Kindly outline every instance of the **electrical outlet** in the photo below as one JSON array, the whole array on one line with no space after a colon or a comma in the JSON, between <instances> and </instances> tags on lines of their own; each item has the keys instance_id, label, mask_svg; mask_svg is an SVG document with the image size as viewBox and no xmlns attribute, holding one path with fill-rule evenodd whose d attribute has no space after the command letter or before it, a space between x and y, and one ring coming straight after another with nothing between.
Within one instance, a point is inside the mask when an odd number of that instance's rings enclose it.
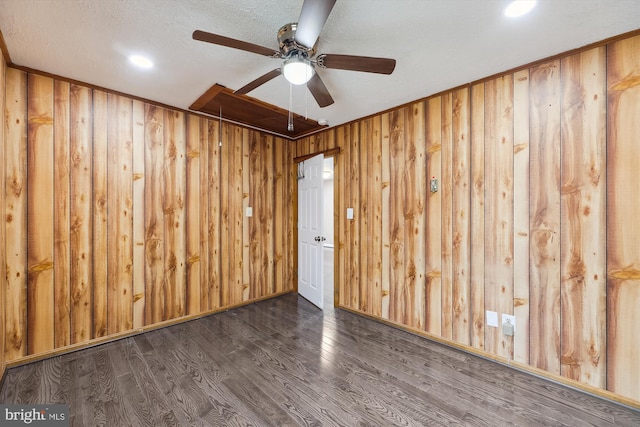
<instances>
[{"instance_id":1,"label":"electrical outlet","mask_svg":"<svg viewBox=\"0 0 640 427\"><path fill-rule=\"evenodd\" d=\"M515 333L516 327L516 323L515 316L506 314L502 314L502 330L504 335L507 336L513 336Z\"/></svg>"}]
</instances>

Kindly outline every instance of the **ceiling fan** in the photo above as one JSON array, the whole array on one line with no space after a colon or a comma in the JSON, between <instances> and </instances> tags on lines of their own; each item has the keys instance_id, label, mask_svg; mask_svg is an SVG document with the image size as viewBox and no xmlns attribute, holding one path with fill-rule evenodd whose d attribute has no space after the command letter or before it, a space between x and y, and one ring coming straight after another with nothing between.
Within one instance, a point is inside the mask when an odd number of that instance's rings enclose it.
<instances>
[{"instance_id":1,"label":"ceiling fan","mask_svg":"<svg viewBox=\"0 0 640 427\"><path fill-rule=\"evenodd\" d=\"M246 94L281 74L292 84L306 84L309 90L320 107L327 107L335 102L314 68L339 69L384 74L391 74L395 67L395 59L335 54L321 54L316 56L318 37L334 5L337 0L304 0L298 23L290 23L281 27L277 34L279 51L251 43L197 30L193 32L193 39L246 51L284 60L281 67L275 69L261 76L234 92L238 94Z\"/></svg>"}]
</instances>

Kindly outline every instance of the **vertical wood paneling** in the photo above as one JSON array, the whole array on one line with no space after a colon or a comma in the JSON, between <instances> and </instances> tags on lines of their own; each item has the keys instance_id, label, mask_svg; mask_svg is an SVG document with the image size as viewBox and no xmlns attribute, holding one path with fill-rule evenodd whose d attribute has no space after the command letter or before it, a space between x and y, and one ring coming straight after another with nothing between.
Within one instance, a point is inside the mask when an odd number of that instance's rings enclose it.
<instances>
[{"instance_id":1,"label":"vertical wood paneling","mask_svg":"<svg viewBox=\"0 0 640 427\"><path fill-rule=\"evenodd\" d=\"M285 214L287 207L284 203L287 182L286 171L290 165L286 156L286 141L276 137L273 144L274 158L273 197L270 201L273 207L274 224L273 225L273 259L274 281L274 292L282 292L285 287L285 265L286 267L285 255L286 241Z\"/></svg>"},{"instance_id":2,"label":"vertical wood paneling","mask_svg":"<svg viewBox=\"0 0 640 427\"><path fill-rule=\"evenodd\" d=\"M208 237L209 273L208 282L210 301L210 308L214 309L228 303L224 302L221 285L224 271L223 262L227 265L227 260L222 257L227 240L223 240L224 232L223 214L227 212L223 203L223 187L221 181L222 176L228 176L228 165L224 165L222 161L222 154L228 147L221 145L224 129L216 122L208 120L208 157L209 179L206 187L208 191L207 195L208 199L209 218Z\"/></svg>"},{"instance_id":3,"label":"vertical wood paneling","mask_svg":"<svg viewBox=\"0 0 640 427\"><path fill-rule=\"evenodd\" d=\"M346 219L346 210L349 206L349 197L351 186L344 184L339 187L340 197L338 209L339 213L338 230L338 239L335 243L335 248L337 248L340 254L338 258L339 284L339 302L341 306L350 307L351 290L350 290L348 266L347 259L350 259L351 252L350 245L350 231L349 222L351 221ZM337 143L341 148L340 165L334 173L338 183L345 183L349 181L350 159L350 137L347 126L341 126L336 131L336 139Z\"/></svg>"},{"instance_id":4,"label":"vertical wood paneling","mask_svg":"<svg viewBox=\"0 0 640 427\"><path fill-rule=\"evenodd\" d=\"M426 244L423 233L426 218L425 203L427 191L426 186L426 147L424 121L425 110L423 101L407 107L405 141L405 172L406 180L404 209L405 241L405 269L406 285L408 292L407 309L411 308L407 313L410 326L421 330L425 328L425 310L426 262L425 264Z\"/></svg>"},{"instance_id":5,"label":"vertical wood paneling","mask_svg":"<svg viewBox=\"0 0 640 427\"><path fill-rule=\"evenodd\" d=\"M561 302L561 374L566 377L601 388L606 385L606 283L604 279L606 271L605 203L606 199L604 173L606 166L606 87L605 48L597 48L562 59L561 64L562 96L561 137L562 143L561 216Z\"/></svg>"},{"instance_id":6,"label":"vertical wood paneling","mask_svg":"<svg viewBox=\"0 0 640 427\"><path fill-rule=\"evenodd\" d=\"M266 281L264 276L265 270L261 265L262 255L262 229L264 213L264 184L261 178L261 168L262 158L261 143L257 132L250 132L248 135L248 151L249 175L251 180L249 183L249 195L248 200L254 211L255 219L253 217L249 219L249 261L248 266L250 275L254 280L256 284L255 289L252 289L253 295L262 295L266 289Z\"/></svg>"},{"instance_id":7,"label":"vertical wood paneling","mask_svg":"<svg viewBox=\"0 0 640 427\"><path fill-rule=\"evenodd\" d=\"M5 206L5 215L3 223L5 227L6 269L5 318L3 325L5 331L4 352L6 361L14 360L26 355L27 349L27 298L26 287L27 273L26 269L27 263L27 193L27 78L26 73L9 67L6 74L6 124L3 128L5 139L4 155L5 167L5 186L2 190Z\"/></svg>"},{"instance_id":8,"label":"vertical wood paneling","mask_svg":"<svg viewBox=\"0 0 640 427\"><path fill-rule=\"evenodd\" d=\"M390 173L389 217L390 243L390 304L389 319L400 323L404 322L406 294L405 283L404 244L404 187L405 183L404 162L404 109L394 110L389 115L390 148L389 165Z\"/></svg>"},{"instance_id":9,"label":"vertical wood paneling","mask_svg":"<svg viewBox=\"0 0 640 427\"><path fill-rule=\"evenodd\" d=\"M229 215L230 237L229 242L231 246L232 255L230 258L230 273L228 278L225 282L230 288L229 292L231 304L237 304L243 301L243 265L242 258L244 253L243 246L244 230L245 224L243 210L245 197L243 192L244 188L243 183L243 128L237 126L233 126L233 137L229 152L230 156L229 159L231 171L229 178L230 182L229 198L227 203L229 204Z\"/></svg>"},{"instance_id":10,"label":"vertical wood paneling","mask_svg":"<svg viewBox=\"0 0 640 427\"><path fill-rule=\"evenodd\" d=\"M359 207L357 216L358 234L359 234L358 241L361 245L360 256L357 257L359 265L357 294L358 292L358 309L365 313L371 314L370 298L371 284L371 272L370 265L372 248L371 221L371 212L370 197L372 190L369 159L370 149L373 142L371 139L371 121L368 119L361 121L355 131L358 133L359 149L357 154L358 158L358 163L357 167L362 171L366 171L366 176L360 176L358 192L359 194L359 199L355 206Z\"/></svg>"},{"instance_id":11,"label":"vertical wood paneling","mask_svg":"<svg viewBox=\"0 0 640 427\"><path fill-rule=\"evenodd\" d=\"M560 181L560 64L558 60L541 64L531 69L531 86L530 176L530 257L531 354L530 359L533 366L555 374L560 374Z\"/></svg>"},{"instance_id":12,"label":"vertical wood paneling","mask_svg":"<svg viewBox=\"0 0 640 427\"><path fill-rule=\"evenodd\" d=\"M93 197L93 288L93 338L107 336L107 314L108 310L107 297L108 278L107 273L107 236L108 232L107 209L107 130L108 124L107 93L95 90L93 94Z\"/></svg>"},{"instance_id":13,"label":"vertical wood paneling","mask_svg":"<svg viewBox=\"0 0 640 427\"><path fill-rule=\"evenodd\" d=\"M232 304L232 297L229 293L231 282L231 276L233 261L233 230L231 206L229 202L230 198L230 194L234 191L232 177L234 170L232 162L233 149L233 126L225 124L221 130L225 143L220 149L220 176L228 177L228 185L220 185L220 196L219 200L220 212L220 240L221 244L220 251L220 273L219 277L220 287L220 306L224 306Z\"/></svg>"},{"instance_id":14,"label":"vertical wood paneling","mask_svg":"<svg viewBox=\"0 0 640 427\"><path fill-rule=\"evenodd\" d=\"M373 187L370 192L371 229L370 230L372 242L371 245L371 256L370 265L371 269L370 288L370 303L371 313L373 316L380 317L382 313L382 208L382 190L383 186L382 179L382 124L380 116L371 117L372 131L372 137L369 150L370 168L372 175L370 181Z\"/></svg>"},{"instance_id":15,"label":"vertical wood paneling","mask_svg":"<svg viewBox=\"0 0 640 427\"><path fill-rule=\"evenodd\" d=\"M164 195L163 199L164 221L164 275L165 301L164 314L166 319L171 319L183 316L185 312L186 248L184 211L185 197L185 175L186 157L184 113L164 109L164 157L163 162L164 172Z\"/></svg>"},{"instance_id":16,"label":"vertical wood paneling","mask_svg":"<svg viewBox=\"0 0 640 427\"><path fill-rule=\"evenodd\" d=\"M390 206L391 200L390 196L391 192L390 151L390 113L384 113L381 117L381 178L382 182L381 191L381 201L382 205L381 218L382 225L381 271L382 276L381 281L381 319L390 320L390 302L391 304L390 292L391 270L390 265L391 253Z\"/></svg>"},{"instance_id":17,"label":"vertical wood paneling","mask_svg":"<svg viewBox=\"0 0 640 427\"><path fill-rule=\"evenodd\" d=\"M442 258L441 253L442 223L442 191L433 192L429 191L426 204L426 301L426 331L433 334L440 336L442 332ZM442 100L439 96L427 100L426 117L426 141L427 163L427 175L430 179L437 179L441 185L442 131Z\"/></svg>"},{"instance_id":18,"label":"vertical wood paneling","mask_svg":"<svg viewBox=\"0 0 640 427\"><path fill-rule=\"evenodd\" d=\"M70 175L71 187L70 226L71 230L70 241L71 279L71 343L78 343L85 342L92 338L92 315L93 279L92 275L93 267L93 239L92 232L93 228L92 167L93 147L91 143L92 139L92 91L88 88L76 85L71 85L70 138Z\"/></svg>"},{"instance_id":19,"label":"vertical wood paneling","mask_svg":"<svg viewBox=\"0 0 640 427\"><path fill-rule=\"evenodd\" d=\"M351 253L348 269L347 281L351 289L349 306L354 309L360 308L360 275L361 251L361 236L360 231L363 221L363 217L360 196L360 180L361 176L360 171L360 155L359 157L361 143L359 131L359 123L348 125L351 139L350 144L351 150L349 160L349 178L351 190L348 205L353 208L354 215L354 219L348 222L350 239L349 246Z\"/></svg>"},{"instance_id":20,"label":"vertical wood paneling","mask_svg":"<svg viewBox=\"0 0 640 427\"><path fill-rule=\"evenodd\" d=\"M640 35L613 43L608 49L607 56L607 103L608 107L607 122L607 322L607 389L640 401L640 327L640 313L638 309L640 298L640 214L640 198L638 187L640 180L640 142L637 137L640 133L640 57Z\"/></svg>"},{"instance_id":21,"label":"vertical wood paneling","mask_svg":"<svg viewBox=\"0 0 640 427\"><path fill-rule=\"evenodd\" d=\"M163 166L164 152L164 117L163 110L159 107L151 105L145 105L145 191L144 195L145 249L145 324L152 324L164 320L165 293L163 288L164 272L164 212L163 205L164 183L164 170Z\"/></svg>"},{"instance_id":22,"label":"vertical wood paneling","mask_svg":"<svg viewBox=\"0 0 640 427\"><path fill-rule=\"evenodd\" d=\"M471 321L471 336L470 345L477 349L484 350L485 322L485 303L484 288L485 266L484 262L485 252L485 167L484 162L485 120L484 107L485 89L484 82L471 87L471 196L471 223L470 227L471 239L471 271L470 275Z\"/></svg>"},{"instance_id":23,"label":"vertical wood paneling","mask_svg":"<svg viewBox=\"0 0 640 427\"><path fill-rule=\"evenodd\" d=\"M529 262L530 258L529 253L530 242L529 235L529 106L529 70L522 70L514 74L514 108L513 112L514 128L513 170L514 176L513 186L514 236L514 294L513 309L516 320L516 333L514 337L514 360L528 365L530 352L529 343Z\"/></svg>"},{"instance_id":24,"label":"vertical wood paneling","mask_svg":"<svg viewBox=\"0 0 640 427\"><path fill-rule=\"evenodd\" d=\"M53 125L54 135L54 213L54 250L53 254L54 276L54 347L62 347L70 344L71 338L71 302L70 298L71 286L70 235L70 167L70 86L68 82L54 81L54 121Z\"/></svg>"},{"instance_id":25,"label":"vertical wood paneling","mask_svg":"<svg viewBox=\"0 0 640 427\"><path fill-rule=\"evenodd\" d=\"M452 316L452 340L465 345L470 345L470 255L471 251L470 218L470 142L469 134L470 116L469 89L465 88L453 92L453 118L452 189L452 259L453 263L452 290Z\"/></svg>"},{"instance_id":26,"label":"vertical wood paneling","mask_svg":"<svg viewBox=\"0 0 640 427\"><path fill-rule=\"evenodd\" d=\"M195 314L201 312L201 253L200 249L201 223L200 171L201 119L193 115L187 116L186 153L186 187L185 191L186 203L185 217L186 249L186 314Z\"/></svg>"},{"instance_id":27,"label":"vertical wood paneling","mask_svg":"<svg viewBox=\"0 0 640 427\"><path fill-rule=\"evenodd\" d=\"M5 316L6 296L6 268L7 264L6 249L6 222L6 206L5 202L6 196L6 189L5 184L6 180L5 173L5 137L4 133L7 126L6 121L7 117L3 115L2 129L0 129L0 220L0 238L0 278L5 278L0 287L0 320L2 321L0 325L0 376L4 376L5 348L5 328L6 320ZM6 78L6 64L3 55L0 55L0 109L6 113L5 105Z\"/></svg>"},{"instance_id":28,"label":"vertical wood paneling","mask_svg":"<svg viewBox=\"0 0 640 427\"><path fill-rule=\"evenodd\" d=\"M441 130L441 171L440 182L441 202L441 283L442 313L441 336L447 339L452 339L453 330L453 285L452 281L453 269L453 250L452 246L453 234L453 198L452 189L453 172L452 168L453 154L453 115L452 94L448 93L441 96L442 101Z\"/></svg>"},{"instance_id":29,"label":"vertical wood paneling","mask_svg":"<svg viewBox=\"0 0 640 427\"><path fill-rule=\"evenodd\" d=\"M250 284L250 270L252 262L250 258L249 219L246 214L246 209L250 206L249 191L250 182L249 179L250 174L249 165L249 134L252 134L259 139L258 133L247 129L243 129L242 134L242 148L240 172L242 199L240 217L241 215L242 237L242 251L241 262L242 272L241 283L242 287L241 292L241 301L245 301L252 297L252 288ZM264 277L262 283L263 287L266 282L266 277ZM262 229L264 229L266 224L261 223ZM255 292L257 285L253 287ZM264 161L268 160L265 157Z\"/></svg>"},{"instance_id":30,"label":"vertical wood paneling","mask_svg":"<svg viewBox=\"0 0 640 427\"><path fill-rule=\"evenodd\" d=\"M145 175L145 105L140 101L134 100L132 114L133 127L132 146L132 166L133 180L132 184L133 204L132 214L133 230L133 328L139 328L145 325L145 307L146 303L145 292L145 203L145 186L146 182Z\"/></svg>"},{"instance_id":31,"label":"vertical wood paneling","mask_svg":"<svg viewBox=\"0 0 640 427\"><path fill-rule=\"evenodd\" d=\"M54 348L54 224L54 89L53 79L37 75L31 74L28 76L27 141L27 184L26 188L27 198L27 298L28 354L36 354Z\"/></svg>"},{"instance_id":32,"label":"vertical wood paneling","mask_svg":"<svg viewBox=\"0 0 640 427\"><path fill-rule=\"evenodd\" d=\"M109 309L107 313L107 329L110 334L128 330L133 327L132 268L133 264L132 175L132 100L122 96L109 94L107 98L109 115L107 161L107 214L109 219L107 241L108 246L107 261L108 287L107 296Z\"/></svg>"},{"instance_id":33,"label":"vertical wood paneling","mask_svg":"<svg viewBox=\"0 0 640 427\"><path fill-rule=\"evenodd\" d=\"M501 314L513 314L513 79L511 74L485 82L485 175L486 179L485 196L485 310L497 311L501 325ZM500 328L485 328L485 349L491 352L509 359L513 358L513 338L504 336Z\"/></svg>"},{"instance_id":34,"label":"vertical wood paneling","mask_svg":"<svg viewBox=\"0 0 640 427\"><path fill-rule=\"evenodd\" d=\"M209 196L211 190L209 186L209 156L210 152L209 139L209 121L204 118L198 118L198 140L194 142L195 146L199 153L199 176L194 184L198 192L194 197L199 198L199 210L197 214L199 219L199 225L197 238L199 247L199 270L200 274L199 279L200 311L206 311L211 309L212 288L213 284L210 280L210 264L212 255L211 253L217 245L210 248L209 243L210 228L209 213ZM188 215L196 215L196 213L190 211ZM190 288L195 292L195 287ZM190 282L188 286L194 286ZM199 298L195 294L193 298ZM191 166L196 166L193 162ZM195 157L191 160L195 161Z\"/></svg>"}]
</instances>

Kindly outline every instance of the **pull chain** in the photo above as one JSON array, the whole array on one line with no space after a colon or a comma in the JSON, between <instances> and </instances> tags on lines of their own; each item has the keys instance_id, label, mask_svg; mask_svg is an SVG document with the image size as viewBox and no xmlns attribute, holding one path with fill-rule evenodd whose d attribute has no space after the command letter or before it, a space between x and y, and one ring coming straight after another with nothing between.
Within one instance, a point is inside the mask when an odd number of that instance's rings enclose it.
<instances>
[{"instance_id":1,"label":"pull chain","mask_svg":"<svg viewBox=\"0 0 640 427\"><path fill-rule=\"evenodd\" d=\"M293 87L292 83L290 83L289 94L289 102L288 123L288 131L293 132L294 130L293 118L292 107L292 87Z\"/></svg>"}]
</instances>

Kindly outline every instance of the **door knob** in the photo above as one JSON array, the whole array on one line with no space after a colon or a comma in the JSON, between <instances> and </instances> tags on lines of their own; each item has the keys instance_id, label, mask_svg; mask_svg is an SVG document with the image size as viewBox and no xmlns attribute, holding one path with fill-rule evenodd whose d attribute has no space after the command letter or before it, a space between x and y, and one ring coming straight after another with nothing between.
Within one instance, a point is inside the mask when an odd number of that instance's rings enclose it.
<instances>
[{"instance_id":1,"label":"door knob","mask_svg":"<svg viewBox=\"0 0 640 427\"><path fill-rule=\"evenodd\" d=\"M313 239L317 242L321 241L320 240L320 236L317 236Z\"/></svg>"}]
</instances>

